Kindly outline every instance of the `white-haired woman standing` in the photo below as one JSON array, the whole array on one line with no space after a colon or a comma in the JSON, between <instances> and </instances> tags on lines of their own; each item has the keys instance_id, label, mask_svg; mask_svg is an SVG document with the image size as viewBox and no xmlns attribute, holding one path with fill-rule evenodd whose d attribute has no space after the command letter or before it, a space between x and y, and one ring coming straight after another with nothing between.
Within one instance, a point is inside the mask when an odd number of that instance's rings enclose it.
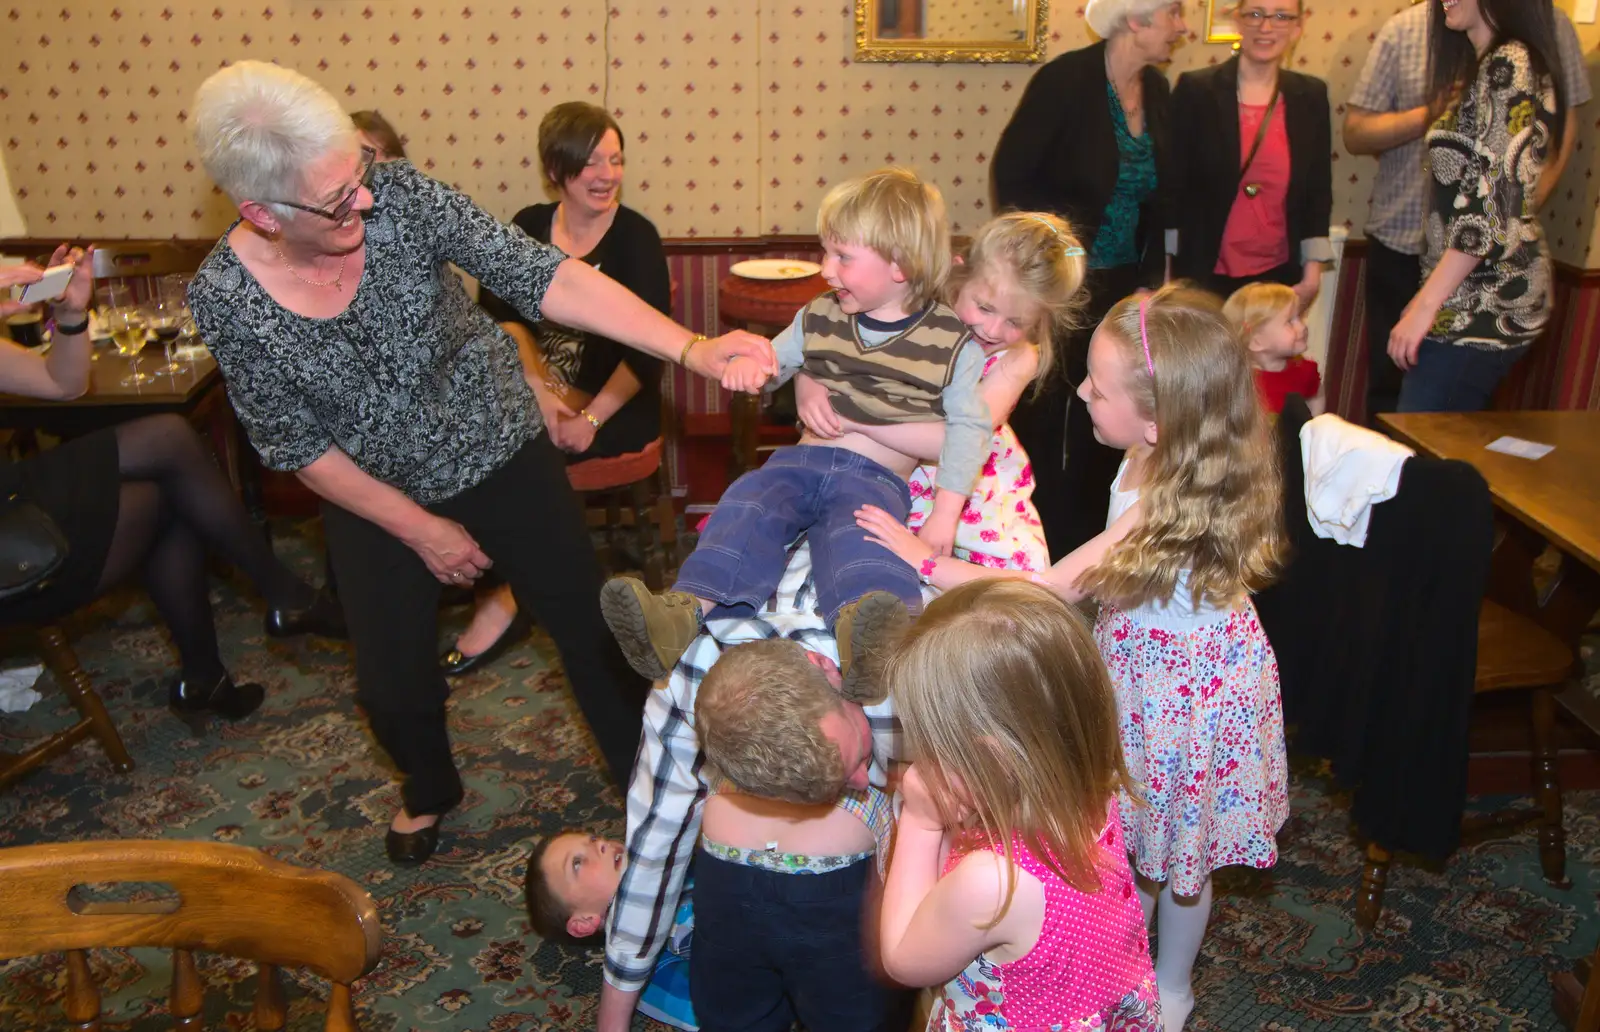
<instances>
[{"instance_id":1,"label":"white-haired woman standing","mask_svg":"<svg viewBox=\"0 0 1600 1032\"><path fill-rule=\"evenodd\" d=\"M1164 231L1174 225L1165 196L1174 180L1168 116L1169 85L1159 68L1186 33L1182 3L1171 0L1088 0L1084 18L1104 41L1057 57L1034 74L996 149L992 166L996 205L1002 209L1049 211L1064 217L1089 247L1088 304L1082 329L1060 344L1065 358L1059 373L1015 408L1011 425L1032 459L1037 485L1034 496L1052 558L1060 558L1104 530L1106 499L1120 461L1119 453L1096 442L1086 409L1073 401L1077 385L1086 375L1089 334L1113 304L1139 288L1160 285L1165 275Z\"/></svg>"},{"instance_id":2,"label":"white-haired woman standing","mask_svg":"<svg viewBox=\"0 0 1600 1032\"><path fill-rule=\"evenodd\" d=\"M547 437L512 341L469 297L446 263L456 263L533 321L544 317L598 333L716 378L735 354L774 367L768 343L745 333L704 341L596 271L498 222L466 198L400 160L376 165L333 95L302 75L270 64L245 61L213 74L200 88L193 107L196 141L208 174L237 203L241 218L220 240L194 279L189 298L198 326L224 372L233 405L267 466L293 472L322 498L326 537L356 650L358 695L378 740L404 775L403 804L385 841L394 862L424 862L437 845L439 819L464 797L445 726L446 686L434 652L440 584L469 584L493 563L556 642L579 704L614 777L625 784L637 746L646 687L628 668L598 612L600 572L561 458Z\"/></svg>"}]
</instances>

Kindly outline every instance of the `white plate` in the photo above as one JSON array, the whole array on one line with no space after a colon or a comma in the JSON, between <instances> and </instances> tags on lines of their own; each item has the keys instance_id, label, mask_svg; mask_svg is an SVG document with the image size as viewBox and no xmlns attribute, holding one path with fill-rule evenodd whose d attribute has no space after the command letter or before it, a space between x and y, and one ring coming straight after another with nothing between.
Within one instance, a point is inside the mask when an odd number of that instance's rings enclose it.
<instances>
[{"instance_id":1,"label":"white plate","mask_svg":"<svg viewBox=\"0 0 1600 1032\"><path fill-rule=\"evenodd\" d=\"M730 270L733 274L744 278L760 280L782 280L803 279L819 274L821 270L821 266L813 262L794 259L756 259L743 261L733 265Z\"/></svg>"}]
</instances>

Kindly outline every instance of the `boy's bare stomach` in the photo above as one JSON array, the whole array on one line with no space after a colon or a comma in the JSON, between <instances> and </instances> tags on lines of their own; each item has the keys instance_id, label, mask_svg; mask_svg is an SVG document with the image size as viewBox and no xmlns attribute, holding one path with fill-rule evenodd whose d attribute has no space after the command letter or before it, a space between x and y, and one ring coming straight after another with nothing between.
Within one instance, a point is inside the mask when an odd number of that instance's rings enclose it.
<instances>
[{"instance_id":1,"label":"boy's bare stomach","mask_svg":"<svg viewBox=\"0 0 1600 1032\"><path fill-rule=\"evenodd\" d=\"M904 480L908 479L919 464L916 459L885 446L858 432L849 432L836 439L824 439L805 431L799 441L799 445L841 448L864 456L891 470Z\"/></svg>"},{"instance_id":2,"label":"boy's bare stomach","mask_svg":"<svg viewBox=\"0 0 1600 1032\"><path fill-rule=\"evenodd\" d=\"M758 850L772 848L782 852L821 856L851 855L874 850L875 844L873 834L858 816L832 805L806 806L725 792L711 795L705 806L702 823L702 835L710 841L729 847Z\"/></svg>"}]
</instances>

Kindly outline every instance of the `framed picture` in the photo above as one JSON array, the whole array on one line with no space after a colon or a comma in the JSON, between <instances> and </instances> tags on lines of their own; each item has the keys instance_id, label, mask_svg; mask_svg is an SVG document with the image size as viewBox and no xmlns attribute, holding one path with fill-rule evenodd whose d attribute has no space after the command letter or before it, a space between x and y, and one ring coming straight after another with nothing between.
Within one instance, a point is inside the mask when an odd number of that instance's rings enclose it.
<instances>
[{"instance_id":1,"label":"framed picture","mask_svg":"<svg viewBox=\"0 0 1600 1032\"><path fill-rule=\"evenodd\" d=\"M1206 0L1206 27L1205 42L1235 44L1239 42L1240 37L1230 15L1235 0Z\"/></svg>"}]
</instances>

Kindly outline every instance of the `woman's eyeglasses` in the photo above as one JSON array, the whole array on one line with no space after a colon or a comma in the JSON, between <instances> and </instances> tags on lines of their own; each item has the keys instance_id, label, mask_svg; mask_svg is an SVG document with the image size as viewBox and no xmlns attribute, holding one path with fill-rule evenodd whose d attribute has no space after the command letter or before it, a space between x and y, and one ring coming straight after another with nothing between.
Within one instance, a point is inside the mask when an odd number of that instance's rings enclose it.
<instances>
[{"instance_id":1,"label":"woman's eyeglasses","mask_svg":"<svg viewBox=\"0 0 1600 1032\"><path fill-rule=\"evenodd\" d=\"M335 222L342 222L351 212L361 189L370 185L373 168L376 160L376 153L371 147L361 147L363 162L357 184L346 193L333 208L327 209L286 201L270 202L313 214Z\"/></svg>"},{"instance_id":2,"label":"woman's eyeglasses","mask_svg":"<svg viewBox=\"0 0 1600 1032\"><path fill-rule=\"evenodd\" d=\"M1287 11L1269 12L1259 9L1237 11L1235 17L1239 22L1247 24L1253 28L1259 28L1268 23L1277 28L1286 28L1300 21L1300 15L1296 13Z\"/></svg>"}]
</instances>

